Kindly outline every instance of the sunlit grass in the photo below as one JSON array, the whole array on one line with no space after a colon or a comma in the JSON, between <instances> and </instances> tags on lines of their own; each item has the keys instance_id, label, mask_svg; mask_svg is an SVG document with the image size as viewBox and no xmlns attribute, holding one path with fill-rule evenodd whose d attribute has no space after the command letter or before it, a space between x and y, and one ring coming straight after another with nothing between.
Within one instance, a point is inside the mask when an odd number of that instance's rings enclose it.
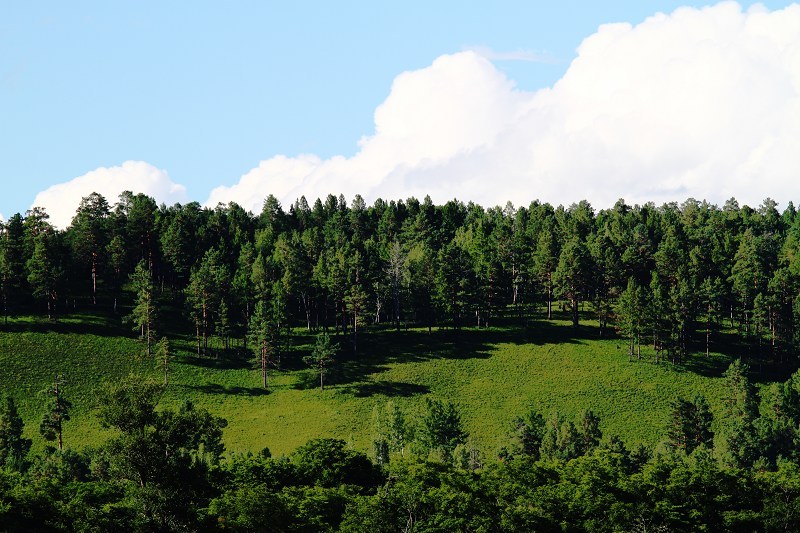
<instances>
[{"instance_id":1,"label":"sunlit grass","mask_svg":"<svg viewBox=\"0 0 800 533\"><path fill-rule=\"evenodd\" d=\"M528 328L465 329L459 332L420 329L400 332L373 328L359 340L359 356L353 356L348 342L344 342L337 369L323 392L319 390L316 376L300 362L314 339L298 329L291 349L284 356L282 369L271 370L269 391L262 389L260 373L253 357L196 357L192 338L174 338L172 344L176 355L170 374L170 385L160 405L173 406L187 399L229 420L224 436L228 450L259 450L267 446L275 453L286 453L313 437L340 437L362 451L371 448L373 408L392 399L412 417L422 411L426 395L457 403L468 431L487 453L494 452L505 436L511 419L532 405L546 415L556 410L572 418L588 407L601 417L602 430L616 434L629 443L655 444L662 436L669 417L669 403L676 397L704 393L714 409L720 406L722 394L718 368L725 368L725 357L712 354L714 372L698 373L669 363L629 362L623 343L616 339L598 340L596 327L584 326L576 332L565 321L538 322ZM42 411L41 391L59 374L64 374L66 393L73 403L73 420L66 425L65 442L71 446L96 445L109 435L99 424L93 411L101 384L134 371L161 380L156 363L143 357L143 347L117 319L85 314L62 318L58 324L21 318L0 329L0 385L3 393L16 397L29 434L42 446L36 434Z\"/></svg>"}]
</instances>

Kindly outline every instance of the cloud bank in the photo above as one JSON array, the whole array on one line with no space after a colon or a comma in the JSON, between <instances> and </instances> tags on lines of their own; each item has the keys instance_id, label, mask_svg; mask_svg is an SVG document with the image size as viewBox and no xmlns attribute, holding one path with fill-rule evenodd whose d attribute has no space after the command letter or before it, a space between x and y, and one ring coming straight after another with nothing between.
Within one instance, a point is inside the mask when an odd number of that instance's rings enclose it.
<instances>
[{"instance_id":1,"label":"cloud bank","mask_svg":"<svg viewBox=\"0 0 800 533\"><path fill-rule=\"evenodd\" d=\"M501 205L510 200L521 206L535 199L566 204L585 198L602 209L623 196L629 203L679 201L691 196L719 203L732 196L753 206L768 196L784 201L800 197L800 5L772 12L758 5L744 12L737 3L727 2L703 9L681 8L670 14L658 14L637 25L609 23L584 40L564 76L552 87L533 92L521 91L483 55L472 50L439 57L429 67L397 75L387 99L374 111L375 133L362 139L354 157L274 156L243 175L236 185L214 188L205 204L234 201L258 213L267 194L274 194L286 205L304 194L309 201L329 193L360 194L368 201L430 196L438 203L455 197L487 205Z\"/></svg>"},{"instance_id":2,"label":"cloud bank","mask_svg":"<svg viewBox=\"0 0 800 533\"><path fill-rule=\"evenodd\" d=\"M44 207L50 216L50 222L59 229L68 227L82 198L94 192L100 193L113 205L122 191L129 190L135 193L143 193L153 197L158 201L170 204L177 202L186 202L188 198L185 186L172 182L166 172L142 161L126 161L119 166L109 167L102 167L64 183L55 185L39 193L34 200L33 205Z\"/></svg>"}]
</instances>

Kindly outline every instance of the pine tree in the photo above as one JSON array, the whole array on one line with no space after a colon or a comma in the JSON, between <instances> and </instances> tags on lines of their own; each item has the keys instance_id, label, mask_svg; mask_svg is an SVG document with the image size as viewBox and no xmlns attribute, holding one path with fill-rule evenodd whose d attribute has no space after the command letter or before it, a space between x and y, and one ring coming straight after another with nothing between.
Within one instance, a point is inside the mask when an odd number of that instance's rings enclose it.
<instances>
[{"instance_id":1,"label":"pine tree","mask_svg":"<svg viewBox=\"0 0 800 533\"><path fill-rule=\"evenodd\" d=\"M145 342L147 355L150 356L152 351L152 345L156 336L155 324L157 313L155 290L150 272L148 271L144 260L140 260L130 278L132 287L135 293L135 304L127 320L133 324L133 331L140 331L140 338Z\"/></svg>"},{"instance_id":2,"label":"pine tree","mask_svg":"<svg viewBox=\"0 0 800 533\"><path fill-rule=\"evenodd\" d=\"M14 399L10 396L2 399L0 403L0 467L16 469L20 469L27 454L30 449L32 442L31 440L23 437L24 424L22 419L19 414Z\"/></svg>"},{"instance_id":3,"label":"pine tree","mask_svg":"<svg viewBox=\"0 0 800 533\"><path fill-rule=\"evenodd\" d=\"M315 345L310 356L304 356L303 361L308 365L315 369L320 378L320 390L324 390L324 381L335 361L335 355L337 350L335 346L331 341L330 336L326 333L318 334Z\"/></svg>"},{"instance_id":4,"label":"pine tree","mask_svg":"<svg viewBox=\"0 0 800 533\"><path fill-rule=\"evenodd\" d=\"M47 411L44 416L40 425L40 433L45 440L51 441L56 440L59 450L63 450L63 424L71 419L69 412L72 406L70 402L63 397L63 382L61 376L56 376L52 386L46 391L50 399L47 404Z\"/></svg>"}]
</instances>

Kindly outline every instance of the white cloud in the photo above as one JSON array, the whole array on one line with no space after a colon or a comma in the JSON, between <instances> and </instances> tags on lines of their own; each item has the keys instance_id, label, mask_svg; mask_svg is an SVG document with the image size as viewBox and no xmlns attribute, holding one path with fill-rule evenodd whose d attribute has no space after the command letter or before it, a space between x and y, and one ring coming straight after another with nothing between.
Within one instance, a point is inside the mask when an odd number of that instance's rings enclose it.
<instances>
[{"instance_id":1,"label":"white cloud","mask_svg":"<svg viewBox=\"0 0 800 533\"><path fill-rule=\"evenodd\" d=\"M166 171L157 168L143 161L126 161L119 166L99 168L66 182L55 185L37 194L32 206L44 207L50 216L50 222L55 226L62 229L68 227L82 199L94 192L102 194L112 206L116 202L120 193L127 190L137 193L144 193L153 197L158 201L170 204L177 202L186 202L188 197L184 186L171 181Z\"/></svg>"},{"instance_id":2,"label":"white cloud","mask_svg":"<svg viewBox=\"0 0 800 533\"><path fill-rule=\"evenodd\" d=\"M520 49L509 51L496 51L489 47L485 46L467 46L462 50L473 52L491 61L518 61L544 63L555 63L556 61L554 57L548 53L544 52L538 52L526 49Z\"/></svg>"},{"instance_id":3,"label":"white cloud","mask_svg":"<svg viewBox=\"0 0 800 533\"><path fill-rule=\"evenodd\" d=\"M272 157L242 177L236 186L215 188L207 204L233 200L258 213L265 195L273 193L286 204L304 194L310 201L329 193L360 194L368 200L431 196L438 203L455 197L487 206L511 201L522 206L535 199L566 204L586 198L597 207L610 207L619 196L630 202L681 201L691 196L720 203L731 196L755 206L768 195L783 203L800 195L800 5L773 12L758 6L744 12L738 4L729 2L702 9L682 8L670 14L658 14L637 25L609 24L585 39L564 76L553 87L534 92L521 92L485 57L471 50L437 58L430 67L398 75L385 102L375 111L375 133L359 142L360 151L352 158Z\"/></svg>"}]
</instances>

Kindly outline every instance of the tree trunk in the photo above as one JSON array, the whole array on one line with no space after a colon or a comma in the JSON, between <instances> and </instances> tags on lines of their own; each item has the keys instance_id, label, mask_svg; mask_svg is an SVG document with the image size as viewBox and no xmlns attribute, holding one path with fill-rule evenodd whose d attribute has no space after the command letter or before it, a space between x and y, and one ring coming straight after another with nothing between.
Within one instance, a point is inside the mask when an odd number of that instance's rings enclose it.
<instances>
[{"instance_id":1,"label":"tree trunk","mask_svg":"<svg viewBox=\"0 0 800 533\"><path fill-rule=\"evenodd\" d=\"M93 305L96 305L96 291L97 269L97 263L96 252L92 252L92 278L93 300Z\"/></svg>"},{"instance_id":2,"label":"tree trunk","mask_svg":"<svg viewBox=\"0 0 800 533\"><path fill-rule=\"evenodd\" d=\"M576 298L572 300L572 317L573 327L576 328L579 326L579 316L578 305L578 301Z\"/></svg>"}]
</instances>

